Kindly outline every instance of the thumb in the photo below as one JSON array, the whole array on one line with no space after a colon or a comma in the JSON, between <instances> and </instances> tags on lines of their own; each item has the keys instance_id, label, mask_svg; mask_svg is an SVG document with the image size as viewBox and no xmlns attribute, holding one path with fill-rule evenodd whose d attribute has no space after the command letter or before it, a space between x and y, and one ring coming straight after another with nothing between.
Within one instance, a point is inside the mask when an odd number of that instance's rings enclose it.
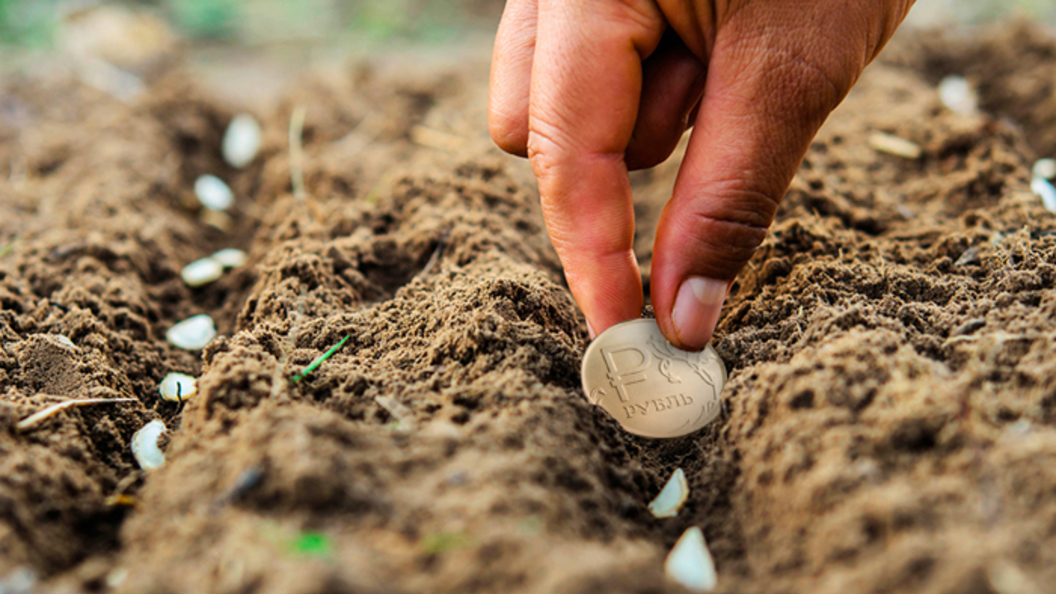
<instances>
[{"instance_id":1,"label":"thumb","mask_svg":"<svg viewBox=\"0 0 1056 594\"><path fill-rule=\"evenodd\" d=\"M831 46L845 47L828 35L791 30L781 23L760 27L757 15L750 30L730 23L718 32L711 57L705 91L672 197L661 214L654 246L651 293L658 324L669 341L686 350L700 350L710 341L730 284L764 239L778 205L817 130L853 84L867 61L865 48L840 55ZM820 38L831 42L823 47L808 47Z\"/></svg>"}]
</instances>

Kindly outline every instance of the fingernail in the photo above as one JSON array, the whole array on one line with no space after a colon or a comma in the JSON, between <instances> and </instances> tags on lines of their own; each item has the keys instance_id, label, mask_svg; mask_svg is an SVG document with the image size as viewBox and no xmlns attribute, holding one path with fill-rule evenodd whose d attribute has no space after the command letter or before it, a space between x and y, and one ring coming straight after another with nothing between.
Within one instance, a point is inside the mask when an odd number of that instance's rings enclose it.
<instances>
[{"instance_id":1,"label":"fingernail","mask_svg":"<svg viewBox=\"0 0 1056 594\"><path fill-rule=\"evenodd\" d=\"M586 322L589 338L592 340L596 338L597 335L589 321Z\"/></svg>"},{"instance_id":2,"label":"fingernail","mask_svg":"<svg viewBox=\"0 0 1056 594\"><path fill-rule=\"evenodd\" d=\"M671 315L675 332L685 348L700 349L706 345L712 334L717 323L730 283L726 281L701 277L689 277L684 281L679 289Z\"/></svg>"}]
</instances>

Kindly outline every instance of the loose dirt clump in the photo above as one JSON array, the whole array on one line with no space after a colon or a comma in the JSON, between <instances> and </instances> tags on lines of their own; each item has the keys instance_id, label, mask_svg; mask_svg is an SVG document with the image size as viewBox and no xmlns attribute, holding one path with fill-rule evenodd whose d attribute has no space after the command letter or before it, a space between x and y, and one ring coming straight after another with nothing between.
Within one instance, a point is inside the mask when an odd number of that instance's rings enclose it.
<instances>
[{"instance_id":1,"label":"loose dirt clump","mask_svg":"<svg viewBox=\"0 0 1056 594\"><path fill-rule=\"evenodd\" d=\"M1033 592L1056 580L1056 502L1056 219L1029 190L1029 168L1036 156L1056 154L1053 100L1028 80L1056 71L1056 41L1019 25L965 39L904 35L867 74L819 134L792 185L771 234L731 291L715 342L730 371L721 420L691 437L659 442L631 437L582 397L577 369L588 338L546 236L529 169L490 146L484 126L485 59L382 59L306 83L261 117L265 132L261 155L248 169L234 171L219 159L223 128L236 112L176 71L160 78L143 99L129 106L68 80L5 80L0 97L0 544L0 578L29 566L52 591L183 592L675 592L662 576L662 557L687 526L701 525L717 563L721 592ZM640 223L637 245L646 282L654 223L673 182L677 159L633 177ZM179 280L181 266L227 246L248 250L249 262L208 287L190 289ZM129 446L133 432L155 417L170 429L165 466L147 475L137 470ZM163 340L172 323L201 312L215 318L221 336L201 354L180 351ZM965 74L980 90L984 112L968 117L943 109L933 85L945 74ZM225 178L238 198L227 218L205 217L193 200L193 181L206 172ZM676 519L657 520L645 508L676 466L686 471L691 497ZM291 114L301 106L307 115L303 134L305 195L295 194L286 141ZM139 401L71 408L26 432L16 422L56 401L88 397L135 397ZM156 386L170 370L199 375L199 393L183 407L159 399ZM866 141L878 131L920 144L924 154L915 161L876 152ZM347 335L344 346L300 381L290 379Z\"/></svg>"}]
</instances>

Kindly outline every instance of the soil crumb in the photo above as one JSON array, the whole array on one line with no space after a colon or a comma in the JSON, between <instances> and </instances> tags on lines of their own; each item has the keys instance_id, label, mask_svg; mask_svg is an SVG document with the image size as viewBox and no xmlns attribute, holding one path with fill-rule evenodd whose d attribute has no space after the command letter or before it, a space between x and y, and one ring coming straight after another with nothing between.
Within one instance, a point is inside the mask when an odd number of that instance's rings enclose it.
<instances>
[{"instance_id":1,"label":"soil crumb","mask_svg":"<svg viewBox=\"0 0 1056 594\"><path fill-rule=\"evenodd\" d=\"M127 104L61 75L0 80L0 590L20 579L54 592L679 592L661 573L664 555L688 526L702 527L719 571L718 592L1031 593L1056 580L1056 219L1030 191L1030 166L1038 156L1056 156L1056 39L1025 24L1015 23L969 35L902 32L825 125L799 170L768 238L730 292L715 343L730 372L721 420L684 439L655 441L631 437L582 397L578 369L588 337L544 230L530 169L492 146L485 133L487 58L450 60L441 55L363 60L334 76L311 76L259 117L265 130L261 153L246 170L231 169L219 157L223 129L237 111L177 67L156 78L143 98ZM639 221L637 248L647 286L653 229L677 171L678 158L633 176ZM191 289L180 281L181 266L228 246L247 250L248 262L209 286ZM167 424L165 467L140 472L130 452L131 434L155 417ZM166 344L165 330L188 316L211 314L221 335L201 354ZM943 108L934 85L946 74L964 75L980 91L981 113L963 116ZM657 520L645 508L677 466L685 469L691 496L677 518ZM230 183L237 204L221 217L201 211L193 195L194 179L208 172ZM160 399L156 386L172 370L199 376L198 393L184 405ZM56 402L133 396L138 401L70 408L26 432L17 421ZM875 131L899 136L923 148L918 160L878 153L867 142ZM303 171L292 172L287 137L291 113L304 107ZM292 378L346 336L346 344L302 380ZM306 195L293 193L291 173L304 175Z\"/></svg>"}]
</instances>

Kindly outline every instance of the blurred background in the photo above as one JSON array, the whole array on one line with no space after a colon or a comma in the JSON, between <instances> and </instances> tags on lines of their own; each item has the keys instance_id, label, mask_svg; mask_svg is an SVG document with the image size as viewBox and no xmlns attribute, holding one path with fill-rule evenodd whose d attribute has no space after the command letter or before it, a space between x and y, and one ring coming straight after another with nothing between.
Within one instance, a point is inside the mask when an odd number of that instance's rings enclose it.
<instances>
[{"instance_id":1,"label":"blurred background","mask_svg":"<svg viewBox=\"0 0 1056 594\"><path fill-rule=\"evenodd\" d=\"M101 6L120 7L150 14L182 36L200 43L262 48L297 45L371 45L396 40L429 43L443 43L480 29L492 29L502 9L503 0L129 0L108 2L77 0L0 0L0 45L4 51L38 51L56 47L62 41L63 27ZM1018 12L1032 19L1056 24L1056 3L1052 0L918 0L911 19L915 24L926 25L957 21L970 24L991 21Z\"/></svg>"},{"instance_id":2,"label":"blurred background","mask_svg":"<svg viewBox=\"0 0 1056 594\"><path fill-rule=\"evenodd\" d=\"M131 98L151 80L151 74L177 62L236 102L261 104L309 70L316 70L364 55L451 53L455 47L479 61L486 58L505 0L0 0L0 76L17 71L34 77L72 68L80 78L119 97ZM921 27L947 26L952 23L975 25L1016 16L1053 27L1056 32L1056 0L918 0L908 22Z\"/></svg>"},{"instance_id":3,"label":"blurred background","mask_svg":"<svg viewBox=\"0 0 1056 594\"><path fill-rule=\"evenodd\" d=\"M36 51L54 48L61 43L64 28L103 6L149 14L186 38L205 44L221 44L260 48L308 44L359 45L398 40L433 43L450 41L469 31L493 26L502 10L503 0L127 0L110 2L77 0L0 0L0 43L5 51L20 50Z\"/></svg>"}]
</instances>

